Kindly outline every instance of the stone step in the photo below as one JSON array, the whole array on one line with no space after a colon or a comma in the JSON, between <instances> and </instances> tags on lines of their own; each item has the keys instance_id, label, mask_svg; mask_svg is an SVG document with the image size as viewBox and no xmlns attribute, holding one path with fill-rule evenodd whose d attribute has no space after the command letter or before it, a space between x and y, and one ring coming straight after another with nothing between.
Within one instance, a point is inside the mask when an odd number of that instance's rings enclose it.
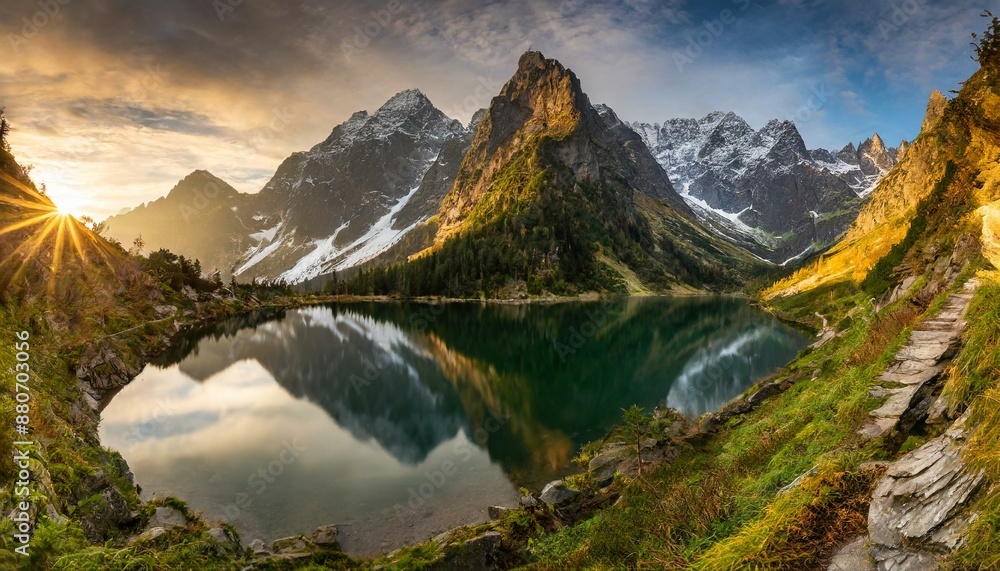
<instances>
[{"instance_id":1,"label":"stone step","mask_svg":"<svg viewBox=\"0 0 1000 571\"><path fill-rule=\"evenodd\" d=\"M897 361L894 365L890 366L888 372L903 375L912 375L921 373L937 365L937 361L920 361L911 359L907 360Z\"/></svg>"},{"instance_id":2,"label":"stone step","mask_svg":"<svg viewBox=\"0 0 1000 571\"><path fill-rule=\"evenodd\" d=\"M900 350L896 357L897 360L912 360L931 361L936 362L942 359L945 355L955 344L950 342L948 343L925 343L907 346Z\"/></svg>"},{"instance_id":3,"label":"stone step","mask_svg":"<svg viewBox=\"0 0 1000 571\"><path fill-rule=\"evenodd\" d=\"M891 390L889 398L879 409L874 410L869 413L873 417L893 419L897 420L909 409L914 396L920 387L917 385L910 385L902 388Z\"/></svg>"},{"instance_id":4,"label":"stone step","mask_svg":"<svg viewBox=\"0 0 1000 571\"><path fill-rule=\"evenodd\" d=\"M944 371L944 366L939 365L934 367L927 368L914 372L905 373L893 372L885 372L878 380L889 383L897 383L907 385L921 385L934 379Z\"/></svg>"},{"instance_id":5,"label":"stone step","mask_svg":"<svg viewBox=\"0 0 1000 571\"><path fill-rule=\"evenodd\" d=\"M960 329L958 322L952 321L928 321L920 324L917 331L933 331L937 332L942 331L956 331Z\"/></svg>"}]
</instances>

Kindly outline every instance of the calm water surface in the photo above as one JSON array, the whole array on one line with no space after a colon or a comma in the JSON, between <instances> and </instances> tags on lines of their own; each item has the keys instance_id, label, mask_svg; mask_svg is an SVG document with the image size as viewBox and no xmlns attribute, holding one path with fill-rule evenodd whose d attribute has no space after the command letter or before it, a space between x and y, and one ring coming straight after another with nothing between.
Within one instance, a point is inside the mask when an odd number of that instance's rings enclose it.
<instances>
[{"instance_id":1,"label":"calm water surface","mask_svg":"<svg viewBox=\"0 0 1000 571\"><path fill-rule=\"evenodd\" d=\"M181 338L172 352L148 367L105 408L100 432L104 444L122 451L146 497L179 496L210 519L231 521L248 541L259 538L269 541L331 523L341 526L343 547L353 554L370 554L426 539L431 533L486 519L486 506L515 504L519 487L535 488L566 472L571 457L582 444L600 437L620 419L620 409L636 403L650 409L661 401L692 416L714 410L790 360L806 343L805 336L735 298L651 298L549 305L411 304L350 304L292 310L231 320Z\"/></svg>"}]
</instances>

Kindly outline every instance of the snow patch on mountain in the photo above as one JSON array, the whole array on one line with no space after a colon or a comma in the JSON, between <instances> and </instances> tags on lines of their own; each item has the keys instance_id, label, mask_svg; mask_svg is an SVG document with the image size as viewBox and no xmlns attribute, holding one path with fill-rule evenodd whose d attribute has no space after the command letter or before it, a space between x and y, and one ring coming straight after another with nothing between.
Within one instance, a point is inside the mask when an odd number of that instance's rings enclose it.
<instances>
[{"instance_id":1,"label":"snow patch on mountain","mask_svg":"<svg viewBox=\"0 0 1000 571\"><path fill-rule=\"evenodd\" d=\"M238 275L244 279L254 276L298 283L365 263L385 252L437 211L440 190L420 192L428 183L437 189L452 176L456 142L472 137L462 124L443 115L418 89L398 93L371 114L361 110L333 129L329 136L306 152L295 153L285 160L260 194L258 201L268 218L281 221L250 236L259 243L247 251L239 265ZM451 151L441 154L446 145Z\"/></svg>"}]
</instances>

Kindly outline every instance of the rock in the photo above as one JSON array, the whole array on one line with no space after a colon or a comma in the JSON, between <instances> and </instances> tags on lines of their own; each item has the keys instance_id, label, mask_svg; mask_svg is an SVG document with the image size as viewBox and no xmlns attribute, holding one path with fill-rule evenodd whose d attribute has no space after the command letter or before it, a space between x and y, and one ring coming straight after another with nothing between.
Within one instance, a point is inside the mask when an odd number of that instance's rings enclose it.
<instances>
[{"instance_id":1,"label":"rock","mask_svg":"<svg viewBox=\"0 0 1000 571\"><path fill-rule=\"evenodd\" d=\"M836 553L826 571L876 571L876 567L869 555L867 550L868 536L860 536L844 546Z\"/></svg>"},{"instance_id":2,"label":"rock","mask_svg":"<svg viewBox=\"0 0 1000 571\"><path fill-rule=\"evenodd\" d=\"M592 458L587 466L587 470L590 474L590 479L594 481L598 487L602 488L613 482L619 465L621 464L625 457L626 446L621 445L603 447L600 453Z\"/></svg>"},{"instance_id":3,"label":"rock","mask_svg":"<svg viewBox=\"0 0 1000 571\"><path fill-rule=\"evenodd\" d=\"M84 493L89 494L95 493L100 490L109 486L105 472L103 469L99 469L95 474L85 477L81 484Z\"/></svg>"},{"instance_id":4,"label":"rock","mask_svg":"<svg viewBox=\"0 0 1000 571\"><path fill-rule=\"evenodd\" d=\"M474 569L478 570L497 569L497 555L502 545L502 536L499 532L491 531L465 541L447 546L443 551L442 556L436 561L423 568L436 571Z\"/></svg>"},{"instance_id":5,"label":"rock","mask_svg":"<svg viewBox=\"0 0 1000 571\"><path fill-rule=\"evenodd\" d=\"M292 536L273 541L271 547L271 551L278 555L292 554L307 553L309 549L309 544L304 536Z\"/></svg>"},{"instance_id":6,"label":"rock","mask_svg":"<svg viewBox=\"0 0 1000 571\"><path fill-rule=\"evenodd\" d=\"M869 511L870 554L884 569L931 569L936 567L938 556L954 550L960 545L962 535L974 517L965 510L968 501L983 481L982 472L970 472L965 466L961 457L965 447L964 424L967 418L967 413L944 434L930 441L891 464L885 476L876 487Z\"/></svg>"},{"instance_id":7,"label":"rock","mask_svg":"<svg viewBox=\"0 0 1000 571\"><path fill-rule=\"evenodd\" d=\"M137 542L154 540L167 533L166 529L162 527L154 527L145 531L128 542L130 545Z\"/></svg>"},{"instance_id":8,"label":"rock","mask_svg":"<svg viewBox=\"0 0 1000 571\"><path fill-rule=\"evenodd\" d=\"M887 396L891 393L886 389L880 386L876 386L869 390L869 394L870 398L877 399L885 398Z\"/></svg>"},{"instance_id":9,"label":"rock","mask_svg":"<svg viewBox=\"0 0 1000 571\"><path fill-rule=\"evenodd\" d=\"M964 292L951 294L938 317L921 322L913 332L909 341L899 352L894 363L878 380L896 388L871 391L872 398L889 397L883 405L870 413L871 419L858 433L869 439L885 436L905 434L919 422L928 418L935 400L934 395L949 361L957 352L960 342L960 337L965 325L963 318L972 295Z\"/></svg>"},{"instance_id":10,"label":"rock","mask_svg":"<svg viewBox=\"0 0 1000 571\"><path fill-rule=\"evenodd\" d=\"M57 524L62 525L69 521L68 519L57 511L55 507L51 502L46 505L46 514L48 518Z\"/></svg>"},{"instance_id":11,"label":"rock","mask_svg":"<svg viewBox=\"0 0 1000 571\"><path fill-rule=\"evenodd\" d=\"M560 480L556 480L548 484L544 487L540 496L540 500L544 503L552 507L558 508L569 504L579 496L580 492L567 487L564 481Z\"/></svg>"},{"instance_id":12,"label":"rock","mask_svg":"<svg viewBox=\"0 0 1000 571\"><path fill-rule=\"evenodd\" d=\"M328 548L334 548L339 549L339 543L338 539L339 531L337 527L333 525L325 525L316 529L313 533L311 537L312 542L319 547Z\"/></svg>"},{"instance_id":13,"label":"rock","mask_svg":"<svg viewBox=\"0 0 1000 571\"><path fill-rule=\"evenodd\" d=\"M87 499L85 504L79 506L74 516L75 520L80 521L85 535L91 543L103 543L106 539L109 532L124 525L132 525L138 518L140 514L130 509L127 499L115 487L110 487L94 497Z\"/></svg>"},{"instance_id":14,"label":"rock","mask_svg":"<svg viewBox=\"0 0 1000 571\"><path fill-rule=\"evenodd\" d=\"M198 294L192 287L188 286L184 286L181 291L182 294L190 300L194 302L198 302Z\"/></svg>"},{"instance_id":15,"label":"rock","mask_svg":"<svg viewBox=\"0 0 1000 571\"><path fill-rule=\"evenodd\" d=\"M520 498L519 503L522 507L529 508L534 508L538 506L538 501L532 495L528 495Z\"/></svg>"},{"instance_id":16,"label":"rock","mask_svg":"<svg viewBox=\"0 0 1000 571\"><path fill-rule=\"evenodd\" d=\"M260 557L270 555L270 550L268 550L263 540L258 538L250 542L249 548L255 557Z\"/></svg>"},{"instance_id":17,"label":"rock","mask_svg":"<svg viewBox=\"0 0 1000 571\"><path fill-rule=\"evenodd\" d=\"M620 452L604 453L593 458L588 465L588 469L591 479L600 487L606 486L613 482L614 478L619 466L623 459Z\"/></svg>"},{"instance_id":18,"label":"rock","mask_svg":"<svg viewBox=\"0 0 1000 571\"><path fill-rule=\"evenodd\" d=\"M756 406L762 403L767 399L780 393L787 389L790 385L790 383L784 382L772 382L764 385L750 396L747 400L750 404Z\"/></svg>"},{"instance_id":19,"label":"rock","mask_svg":"<svg viewBox=\"0 0 1000 571\"><path fill-rule=\"evenodd\" d=\"M187 520L183 513L173 508L167 507L157 507L154 513L150 519L146 527L147 530L156 527L162 527L166 528L175 527L183 527L187 525Z\"/></svg>"},{"instance_id":20,"label":"rock","mask_svg":"<svg viewBox=\"0 0 1000 571\"><path fill-rule=\"evenodd\" d=\"M226 544L233 543L233 540L230 536L228 532L224 529L220 527L214 527L207 530L207 535L214 541L218 543Z\"/></svg>"},{"instance_id":21,"label":"rock","mask_svg":"<svg viewBox=\"0 0 1000 571\"><path fill-rule=\"evenodd\" d=\"M926 110L921 129L921 133L930 131L939 121L943 115L948 103L947 97L937 90L933 90L931 94Z\"/></svg>"},{"instance_id":22,"label":"rock","mask_svg":"<svg viewBox=\"0 0 1000 571\"><path fill-rule=\"evenodd\" d=\"M942 424L950 420L948 413L950 407L948 400L945 396L941 395L933 402L928 410L926 422L928 424Z\"/></svg>"},{"instance_id":23,"label":"rock","mask_svg":"<svg viewBox=\"0 0 1000 571\"><path fill-rule=\"evenodd\" d=\"M496 520L500 519L509 513L515 511L513 509L500 506L489 506L487 512L488 510L488 515L491 520Z\"/></svg>"},{"instance_id":24,"label":"rock","mask_svg":"<svg viewBox=\"0 0 1000 571\"><path fill-rule=\"evenodd\" d=\"M95 410L100 411L106 403L108 397L129 383L141 370L141 358L137 356L129 358L127 363L113 346L114 341L109 339L92 344L87 347L77 363L76 373L78 381L78 385L83 391L87 401Z\"/></svg>"},{"instance_id":25,"label":"rock","mask_svg":"<svg viewBox=\"0 0 1000 571\"><path fill-rule=\"evenodd\" d=\"M177 311L177 307L172 305L159 305L154 307L154 310L158 319L163 319L170 316L175 315Z\"/></svg>"}]
</instances>

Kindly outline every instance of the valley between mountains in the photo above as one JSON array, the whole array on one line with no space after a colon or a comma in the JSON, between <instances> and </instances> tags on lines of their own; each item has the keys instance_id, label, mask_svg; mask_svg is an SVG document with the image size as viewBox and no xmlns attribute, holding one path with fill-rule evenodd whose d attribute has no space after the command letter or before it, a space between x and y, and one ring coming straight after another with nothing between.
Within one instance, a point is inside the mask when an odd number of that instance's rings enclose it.
<instances>
[{"instance_id":1,"label":"valley between mountains","mask_svg":"<svg viewBox=\"0 0 1000 571\"><path fill-rule=\"evenodd\" d=\"M952 97L932 93L918 138L892 148L877 135L837 151L808 148L791 122L773 121L756 130L731 112L655 123L625 123L615 110L591 102L575 72L533 50L523 54L503 90L467 126L448 118L418 91L403 91L372 113L358 112L312 149L288 157L260 193L243 194L205 170L192 172L164 197L89 227L59 211L0 139L0 324L30 339L32 447L26 450L30 487L12 463L0 464L0 566L15 569L915 569L994 569L1000 567L1000 106L1000 19L993 18L972 46L979 68ZM615 410L622 423L578 449L563 478L519 493L515 505L482 506L487 518L373 557L352 557L340 549L336 524L265 543L242 537L232 525L211 520L175 496L143 500L127 460L97 437L103 409L149 365L198 353L184 335L196 327L223 341L254 329L287 343L268 328L268 313L363 299L390 314L400 299L430 301L403 325L427 335L421 350L451 371L468 372L455 400L535 406L520 379L449 349L433 318L454 305L481 310L488 300L591 300L647 294L742 295L780 321L809 332L810 343L789 362L720 408L694 418L664 406ZM629 305L619 318L600 322L587 337L681 352L694 343L685 331L616 331L640 311ZM0 425L18 424L17 380L6 374L0 401ZM0 365L11 373L24 361L13 343L2 343ZM32 529L30 554L22 554L14 514ZM453 329L453 346L477 344L469 328ZM25 448L4 433L0 450L9 459ZM517 331L520 340L544 339L545 325ZM496 320L511 320L529 305L508 304ZM534 364L511 342L505 358ZM524 439L534 437L533 425L511 423ZM414 390L412 399L436 407L433 396ZM205 352L203 368L216 371L215 354ZM371 423L391 417L372 406Z\"/></svg>"}]
</instances>

